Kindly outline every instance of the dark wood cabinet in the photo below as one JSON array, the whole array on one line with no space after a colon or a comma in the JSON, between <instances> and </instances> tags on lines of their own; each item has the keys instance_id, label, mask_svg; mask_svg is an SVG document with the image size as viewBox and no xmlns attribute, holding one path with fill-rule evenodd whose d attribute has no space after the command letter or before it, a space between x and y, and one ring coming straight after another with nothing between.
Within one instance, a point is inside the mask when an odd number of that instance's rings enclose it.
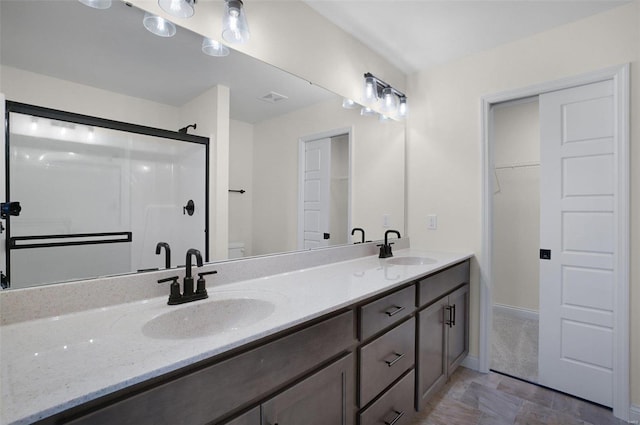
<instances>
[{"instance_id":1,"label":"dark wood cabinet","mask_svg":"<svg viewBox=\"0 0 640 425\"><path fill-rule=\"evenodd\" d=\"M446 328L444 324L444 315L447 299L445 298L437 301L427 308L418 313L418 360L417 364L418 374L418 401L418 405L421 409L428 399L446 382L447 376L446 351Z\"/></svg>"},{"instance_id":2,"label":"dark wood cabinet","mask_svg":"<svg viewBox=\"0 0 640 425\"><path fill-rule=\"evenodd\" d=\"M262 425L353 425L355 421L355 405L354 358L353 354L349 354L319 371L278 395L262 404Z\"/></svg>"},{"instance_id":3,"label":"dark wood cabinet","mask_svg":"<svg viewBox=\"0 0 640 425\"><path fill-rule=\"evenodd\" d=\"M467 284L457 290L448 296L448 302L447 315L451 314L452 319L448 318L446 325L447 329L447 370L449 375L456 369L468 354L469 346L469 285Z\"/></svg>"},{"instance_id":4,"label":"dark wood cabinet","mask_svg":"<svg viewBox=\"0 0 640 425\"><path fill-rule=\"evenodd\" d=\"M468 354L469 340L469 262L465 261L444 271L419 281L421 308L418 313L417 350L417 386L416 407L421 411L433 394L439 390Z\"/></svg>"}]
</instances>

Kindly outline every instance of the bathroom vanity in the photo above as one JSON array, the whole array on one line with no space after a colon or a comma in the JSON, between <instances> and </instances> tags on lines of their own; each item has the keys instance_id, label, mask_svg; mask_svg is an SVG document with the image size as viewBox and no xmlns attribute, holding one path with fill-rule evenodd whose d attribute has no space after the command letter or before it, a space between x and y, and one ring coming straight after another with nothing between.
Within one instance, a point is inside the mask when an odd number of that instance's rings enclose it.
<instances>
[{"instance_id":1,"label":"bathroom vanity","mask_svg":"<svg viewBox=\"0 0 640 425\"><path fill-rule=\"evenodd\" d=\"M8 365L3 361L2 392L11 409L2 413L2 424L32 423L51 424L188 424L207 423L240 425L277 424L405 424L462 361L468 352L469 256L408 250L398 250L393 258L381 259L373 256L209 288L210 299L183 306L166 306L166 298L156 298L57 317L2 326L3 341L27 334L51 333L62 322L74 330L63 335L58 345L71 336L84 343L69 344L56 356L42 349L35 357L33 352L47 342L29 338L14 352ZM18 374L22 371L38 376L39 385ZM16 357L22 349L23 359Z\"/></svg>"}]
</instances>

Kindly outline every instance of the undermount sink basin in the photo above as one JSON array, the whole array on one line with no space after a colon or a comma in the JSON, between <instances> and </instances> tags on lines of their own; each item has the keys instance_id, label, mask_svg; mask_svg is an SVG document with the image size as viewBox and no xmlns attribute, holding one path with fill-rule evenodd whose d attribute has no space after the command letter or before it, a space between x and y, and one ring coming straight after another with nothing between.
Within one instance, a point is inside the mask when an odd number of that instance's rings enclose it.
<instances>
[{"instance_id":1,"label":"undermount sink basin","mask_svg":"<svg viewBox=\"0 0 640 425\"><path fill-rule=\"evenodd\" d=\"M434 264L438 261L431 258L425 257L408 256L404 257L395 257L387 259L387 263L395 265L423 265Z\"/></svg>"},{"instance_id":2,"label":"undermount sink basin","mask_svg":"<svg viewBox=\"0 0 640 425\"><path fill-rule=\"evenodd\" d=\"M189 339L209 336L224 332L237 330L251 325L271 315L275 310L275 304L269 301L251 298L232 298L227 299L198 302L182 306L175 310L169 311L150 320L143 326L142 331L145 336L156 339Z\"/></svg>"}]
</instances>

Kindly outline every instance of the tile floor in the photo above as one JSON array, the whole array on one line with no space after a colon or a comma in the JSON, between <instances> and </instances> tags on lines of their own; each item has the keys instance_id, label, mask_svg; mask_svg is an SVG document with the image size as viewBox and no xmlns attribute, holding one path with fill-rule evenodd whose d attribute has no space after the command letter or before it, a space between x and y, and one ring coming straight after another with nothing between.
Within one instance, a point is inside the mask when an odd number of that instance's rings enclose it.
<instances>
[{"instance_id":1,"label":"tile floor","mask_svg":"<svg viewBox=\"0 0 640 425\"><path fill-rule=\"evenodd\" d=\"M460 366L444 388L433 398L422 412L417 413L410 425L621 425L626 423L615 418L610 410L566 395L496 373L482 374Z\"/></svg>"}]
</instances>

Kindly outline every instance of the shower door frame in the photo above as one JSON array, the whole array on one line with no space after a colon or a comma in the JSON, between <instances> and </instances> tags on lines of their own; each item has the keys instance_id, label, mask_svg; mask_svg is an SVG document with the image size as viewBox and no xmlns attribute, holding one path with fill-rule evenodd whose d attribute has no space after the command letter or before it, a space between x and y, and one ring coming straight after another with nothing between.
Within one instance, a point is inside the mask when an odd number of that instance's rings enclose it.
<instances>
[{"instance_id":1,"label":"shower door frame","mask_svg":"<svg viewBox=\"0 0 640 425\"><path fill-rule=\"evenodd\" d=\"M70 112L7 100L4 103L5 132L4 161L4 175L5 185L4 202L11 202L10 183L10 113L18 113L42 118L68 122L94 127L168 139L184 142L205 145L205 230L204 234L205 262L209 262L209 159L210 139L206 137L113 120ZM2 289L10 288L11 276L11 263L10 259L11 249L9 241L11 236L10 229L10 216L4 219L6 244L5 253L5 273L8 287ZM104 243L111 243L107 239Z\"/></svg>"}]
</instances>

